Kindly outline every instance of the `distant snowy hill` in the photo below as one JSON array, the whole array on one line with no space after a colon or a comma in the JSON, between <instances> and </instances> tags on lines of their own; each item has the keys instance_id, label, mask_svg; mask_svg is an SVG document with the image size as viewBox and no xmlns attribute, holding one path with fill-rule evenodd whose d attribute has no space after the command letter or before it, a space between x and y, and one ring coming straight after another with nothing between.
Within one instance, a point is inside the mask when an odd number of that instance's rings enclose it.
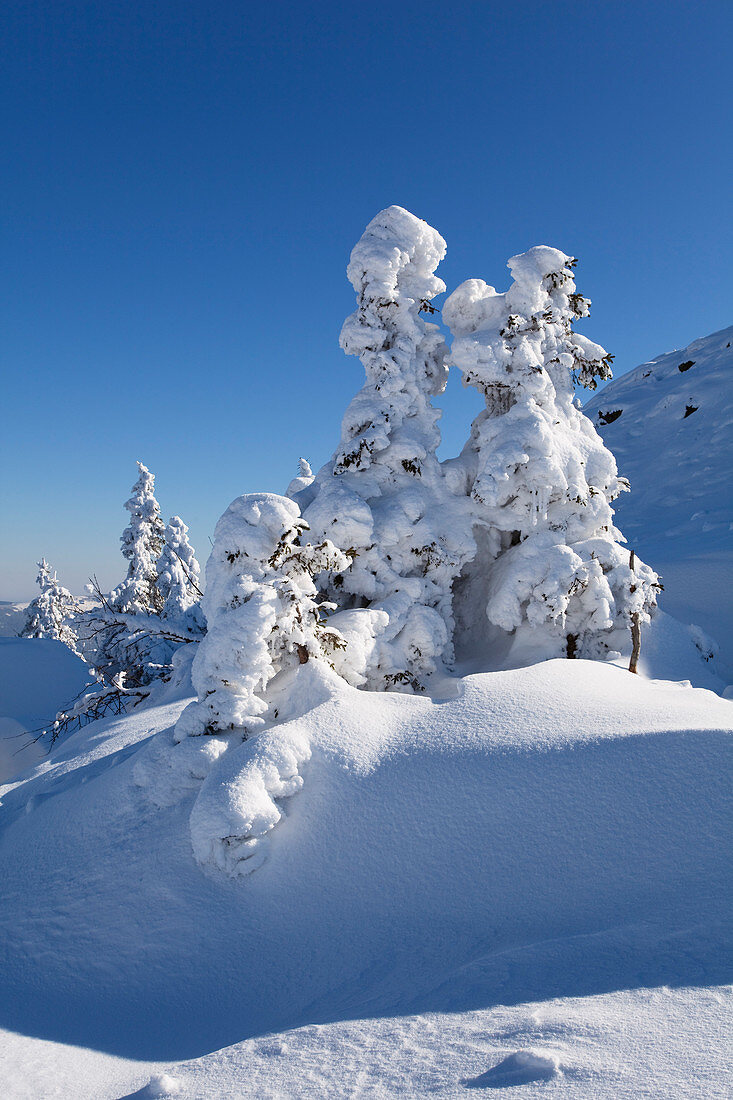
<instances>
[{"instance_id":1,"label":"distant snowy hill","mask_svg":"<svg viewBox=\"0 0 733 1100\"><path fill-rule=\"evenodd\" d=\"M620 472L630 480L632 491L616 501L618 525L641 557L662 574L665 590L659 602L663 609L687 623L696 623L715 638L722 648L718 660L721 672L733 677L733 387L733 326L644 364L608 385L588 402L584 409L616 456Z\"/></svg>"},{"instance_id":2,"label":"distant snowy hill","mask_svg":"<svg viewBox=\"0 0 733 1100\"><path fill-rule=\"evenodd\" d=\"M61 708L71 703L90 679L88 667L60 641L49 639L33 639L13 637L0 637L0 782L4 782L45 755L48 750L47 742L32 744L28 733L50 723Z\"/></svg>"},{"instance_id":3,"label":"distant snowy hill","mask_svg":"<svg viewBox=\"0 0 733 1100\"><path fill-rule=\"evenodd\" d=\"M0 637L13 637L17 636L23 628L27 617L28 602L14 602L0 601Z\"/></svg>"}]
</instances>

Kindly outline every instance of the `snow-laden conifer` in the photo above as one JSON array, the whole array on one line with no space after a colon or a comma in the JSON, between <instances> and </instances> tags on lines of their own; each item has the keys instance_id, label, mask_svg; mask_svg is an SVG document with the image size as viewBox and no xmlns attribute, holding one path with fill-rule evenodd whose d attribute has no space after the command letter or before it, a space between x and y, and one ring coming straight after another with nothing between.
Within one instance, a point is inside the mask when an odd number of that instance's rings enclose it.
<instances>
[{"instance_id":1,"label":"snow-laden conifer","mask_svg":"<svg viewBox=\"0 0 733 1100\"><path fill-rule=\"evenodd\" d=\"M162 601L161 618L179 624L193 633L202 632L204 625L203 614L201 610L200 567L188 538L188 526L177 516L172 516L165 529L165 543L157 564L157 587Z\"/></svg>"},{"instance_id":2,"label":"snow-laden conifer","mask_svg":"<svg viewBox=\"0 0 733 1100\"><path fill-rule=\"evenodd\" d=\"M126 697L136 702L148 695L153 682L170 677L175 650L203 632L204 624L200 609L196 604L198 565L187 538L187 526L174 516L167 532L160 517L160 508L154 493L154 475L138 461L139 476L125 505L130 514L130 523L121 536L122 552L129 562L127 577L107 596L95 580L90 590L99 602L82 617L83 655L91 666L99 686L87 698L90 709L94 710L97 698L113 701L114 705L124 706Z\"/></svg>"},{"instance_id":3,"label":"snow-laden conifer","mask_svg":"<svg viewBox=\"0 0 733 1100\"><path fill-rule=\"evenodd\" d=\"M79 604L69 591L61 585L48 562L43 558L38 564L37 582L41 593L28 605L26 621L20 635L29 638L47 638L61 641L76 653L78 638L72 621L80 611Z\"/></svg>"},{"instance_id":4,"label":"snow-laden conifer","mask_svg":"<svg viewBox=\"0 0 733 1100\"><path fill-rule=\"evenodd\" d=\"M138 462L139 477L132 489L132 495L125 505L131 516L130 523L121 536L122 554L129 562L127 577L111 594L109 602L113 610L127 614L159 613L162 609L163 601L158 586L157 563L164 546L164 525L160 516L160 508L154 494L155 477L142 463Z\"/></svg>"},{"instance_id":5,"label":"snow-laden conifer","mask_svg":"<svg viewBox=\"0 0 733 1100\"><path fill-rule=\"evenodd\" d=\"M368 675L369 687L418 687L451 651L451 583L471 549L458 498L447 492L436 452L440 439L432 398L443 391L447 377L445 344L438 327L420 315L435 312L431 300L446 289L434 271L445 253L445 242L433 227L394 205L376 215L353 250L347 273L357 295L357 308L342 327L341 346L346 353L361 358L367 382L351 402L343 419L341 440L335 454L298 498L313 532L357 551L354 564L347 574L335 578L330 592L343 608L369 607L388 613L389 624L374 648Z\"/></svg>"},{"instance_id":6,"label":"snow-laden conifer","mask_svg":"<svg viewBox=\"0 0 733 1100\"><path fill-rule=\"evenodd\" d=\"M261 726L268 708L265 689L279 671L305 663L311 658L328 660L345 643L339 632L328 625L313 577L347 569L351 559L326 539L315 545L305 539L308 528L295 502L274 494L258 493L241 496L230 505L217 524L214 545L206 569L206 587L203 604L209 630L196 651L191 676L199 699L187 707L176 726L176 740L192 735L238 730L247 735Z\"/></svg>"},{"instance_id":7,"label":"snow-laden conifer","mask_svg":"<svg viewBox=\"0 0 733 1100\"><path fill-rule=\"evenodd\" d=\"M485 397L485 408L475 420L462 457L475 523L487 533L483 541L487 558L478 567L489 569L487 613L489 621L505 631L518 631L548 652L593 656L605 650L612 627L629 626L634 613L646 622L655 603L656 575L640 562L633 573L623 537L614 525L611 503L629 483L618 476L615 461L590 422L574 404L574 382L595 389L597 379L611 377L610 357L601 346L574 332L573 322L588 315L590 302L576 291L573 272L576 261L553 248L541 246L508 261L514 280L508 292L499 294L480 279L464 282L445 303L443 315L455 337L450 360L463 372L464 384L477 388Z\"/></svg>"}]
</instances>

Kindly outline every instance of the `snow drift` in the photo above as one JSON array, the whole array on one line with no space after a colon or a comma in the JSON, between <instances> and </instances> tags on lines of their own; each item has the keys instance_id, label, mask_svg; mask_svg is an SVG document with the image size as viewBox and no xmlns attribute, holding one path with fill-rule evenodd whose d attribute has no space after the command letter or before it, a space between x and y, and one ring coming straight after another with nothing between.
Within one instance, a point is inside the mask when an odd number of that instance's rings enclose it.
<instances>
[{"instance_id":1,"label":"snow drift","mask_svg":"<svg viewBox=\"0 0 733 1100\"><path fill-rule=\"evenodd\" d=\"M316 661L296 670L306 710L207 764L208 774L167 785L161 759L177 759L172 731L181 702L84 728L22 780L2 790L0 859L5 895L0 936L5 993L0 1023L11 1030L133 1057L188 1058L264 1032L315 1022L469 1009L634 987L730 981L731 973L720 936L732 883L722 857L729 825L726 783L730 765L732 705L709 692L638 678L605 663L554 661L523 670L446 680L442 699L356 692ZM247 825L262 865L244 880L221 875L211 816L220 834ZM200 791L206 812L192 828L211 845L202 869L192 860L187 821Z\"/></svg>"}]
</instances>

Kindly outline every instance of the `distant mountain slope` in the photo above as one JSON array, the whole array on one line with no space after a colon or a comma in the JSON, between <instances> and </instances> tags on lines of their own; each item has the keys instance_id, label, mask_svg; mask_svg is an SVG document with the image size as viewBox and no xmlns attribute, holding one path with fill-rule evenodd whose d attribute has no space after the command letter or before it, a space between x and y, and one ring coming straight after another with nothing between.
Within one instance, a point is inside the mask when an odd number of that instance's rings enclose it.
<instances>
[{"instance_id":1,"label":"distant mountain slope","mask_svg":"<svg viewBox=\"0 0 733 1100\"><path fill-rule=\"evenodd\" d=\"M30 732L50 724L58 710L70 704L90 680L89 667L61 642L50 639L33 639L13 637L0 637L0 782L6 781L45 756L48 750L47 742L34 744Z\"/></svg>"},{"instance_id":2,"label":"distant mountain slope","mask_svg":"<svg viewBox=\"0 0 733 1100\"><path fill-rule=\"evenodd\" d=\"M24 626L27 616L27 602L16 603L4 601L0 601L0 637L17 637Z\"/></svg>"},{"instance_id":3,"label":"distant mountain slope","mask_svg":"<svg viewBox=\"0 0 733 1100\"><path fill-rule=\"evenodd\" d=\"M723 648L719 660L733 674L733 465L733 325L644 364L608 385L588 402L584 409L616 456L620 472L630 480L632 491L617 501L617 520L631 547L662 574L666 589L660 602L667 611L710 632Z\"/></svg>"}]
</instances>

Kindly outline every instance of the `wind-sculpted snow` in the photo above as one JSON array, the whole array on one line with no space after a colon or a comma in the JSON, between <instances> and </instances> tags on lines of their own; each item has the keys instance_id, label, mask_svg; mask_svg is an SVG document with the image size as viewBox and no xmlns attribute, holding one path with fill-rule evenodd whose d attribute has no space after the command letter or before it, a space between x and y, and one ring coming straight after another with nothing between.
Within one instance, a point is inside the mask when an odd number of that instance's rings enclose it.
<instances>
[{"instance_id":1,"label":"wind-sculpted snow","mask_svg":"<svg viewBox=\"0 0 733 1100\"><path fill-rule=\"evenodd\" d=\"M193 852L201 865L211 864L233 876L247 875L259 868L266 858L268 835L283 818L285 811L283 803L302 789L303 778L299 771L312 755L308 740L294 723L266 732L230 752L220 766L205 781L192 809L190 823Z\"/></svg>"}]
</instances>

